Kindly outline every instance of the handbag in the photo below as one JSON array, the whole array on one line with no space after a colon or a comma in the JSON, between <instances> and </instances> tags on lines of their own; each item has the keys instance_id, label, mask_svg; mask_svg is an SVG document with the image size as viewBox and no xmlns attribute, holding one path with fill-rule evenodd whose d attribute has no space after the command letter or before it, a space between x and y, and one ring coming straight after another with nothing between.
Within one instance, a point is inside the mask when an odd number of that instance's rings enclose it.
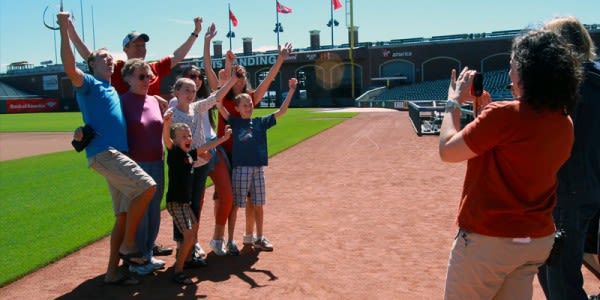
<instances>
[{"instance_id":1,"label":"handbag","mask_svg":"<svg viewBox=\"0 0 600 300\"><path fill-rule=\"evenodd\" d=\"M72 145L77 152L81 152L82 151L88 146L92 139L96 136L96 132L94 130L91 126L86 124L86 125L82 127L83 137L80 142L74 139L71 142Z\"/></svg>"}]
</instances>

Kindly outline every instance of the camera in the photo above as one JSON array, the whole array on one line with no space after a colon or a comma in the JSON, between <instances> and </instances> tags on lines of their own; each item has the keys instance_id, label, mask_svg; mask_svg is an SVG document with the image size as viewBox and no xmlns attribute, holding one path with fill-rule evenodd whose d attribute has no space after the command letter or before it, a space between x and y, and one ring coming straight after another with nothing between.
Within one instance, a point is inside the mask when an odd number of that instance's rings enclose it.
<instances>
[{"instance_id":1,"label":"camera","mask_svg":"<svg viewBox=\"0 0 600 300\"><path fill-rule=\"evenodd\" d=\"M481 96L483 93L483 77L482 73L478 72L474 75L473 82L471 88L471 95L477 97Z\"/></svg>"}]
</instances>

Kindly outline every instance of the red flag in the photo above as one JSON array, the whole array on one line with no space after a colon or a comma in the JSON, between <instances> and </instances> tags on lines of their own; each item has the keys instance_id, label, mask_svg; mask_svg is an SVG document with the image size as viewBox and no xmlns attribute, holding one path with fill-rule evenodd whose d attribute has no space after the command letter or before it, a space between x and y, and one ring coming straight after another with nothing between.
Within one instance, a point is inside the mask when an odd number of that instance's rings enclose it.
<instances>
[{"instance_id":1,"label":"red flag","mask_svg":"<svg viewBox=\"0 0 600 300\"><path fill-rule=\"evenodd\" d=\"M236 27L238 25L238 21L236 17L230 9L229 11L229 17L234 27Z\"/></svg>"},{"instance_id":2,"label":"red flag","mask_svg":"<svg viewBox=\"0 0 600 300\"><path fill-rule=\"evenodd\" d=\"M281 4L277 1L277 12L280 13L285 14L292 13L292 8L285 6Z\"/></svg>"},{"instance_id":3,"label":"red flag","mask_svg":"<svg viewBox=\"0 0 600 300\"><path fill-rule=\"evenodd\" d=\"M334 10L340 9L342 6L341 2L339 1L341 0L332 0L332 4L334 8Z\"/></svg>"}]
</instances>

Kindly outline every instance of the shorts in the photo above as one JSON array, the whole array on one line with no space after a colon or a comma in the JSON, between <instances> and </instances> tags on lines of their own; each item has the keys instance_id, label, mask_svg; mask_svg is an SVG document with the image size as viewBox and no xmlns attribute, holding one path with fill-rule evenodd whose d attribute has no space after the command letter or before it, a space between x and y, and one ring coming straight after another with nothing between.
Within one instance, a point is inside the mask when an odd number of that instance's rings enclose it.
<instances>
[{"instance_id":1,"label":"shorts","mask_svg":"<svg viewBox=\"0 0 600 300\"><path fill-rule=\"evenodd\" d=\"M173 202L167 202L167 209L170 215L172 216L173 222L177 228L182 233L187 230L191 230L196 223L197 223L197 219L194 213L191 208L189 203Z\"/></svg>"},{"instance_id":2,"label":"shorts","mask_svg":"<svg viewBox=\"0 0 600 300\"><path fill-rule=\"evenodd\" d=\"M266 204L266 193L264 171L262 166L239 166L233 168L232 175L232 185L234 192L234 205L241 208L246 208L246 201L247 195L251 197L254 206L261 206Z\"/></svg>"},{"instance_id":3,"label":"shorts","mask_svg":"<svg viewBox=\"0 0 600 300\"><path fill-rule=\"evenodd\" d=\"M112 198L113 208L115 215L120 213L127 212L132 201L148 189L157 184L151 176L146 173L138 164L126 155L112 148L110 148L88 159L89 166L104 177L107 181Z\"/></svg>"}]
</instances>

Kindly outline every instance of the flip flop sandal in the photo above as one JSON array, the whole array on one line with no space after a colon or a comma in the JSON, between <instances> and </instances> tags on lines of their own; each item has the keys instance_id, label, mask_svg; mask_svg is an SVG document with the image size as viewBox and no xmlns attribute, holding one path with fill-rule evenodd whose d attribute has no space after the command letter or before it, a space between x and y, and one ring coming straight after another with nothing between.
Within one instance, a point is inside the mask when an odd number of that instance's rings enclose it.
<instances>
[{"instance_id":1,"label":"flip flop sandal","mask_svg":"<svg viewBox=\"0 0 600 300\"><path fill-rule=\"evenodd\" d=\"M104 284L110 285L121 286L132 286L137 285L141 283L141 281L133 277L126 275L122 275L120 278L114 281L108 281L104 280Z\"/></svg>"},{"instance_id":2,"label":"flip flop sandal","mask_svg":"<svg viewBox=\"0 0 600 300\"><path fill-rule=\"evenodd\" d=\"M193 281L182 272L178 273L175 273L173 277L172 276L172 280L176 283L184 285L189 285L193 284Z\"/></svg>"},{"instance_id":3,"label":"flip flop sandal","mask_svg":"<svg viewBox=\"0 0 600 300\"><path fill-rule=\"evenodd\" d=\"M137 251L132 253L127 254L119 253L119 257L126 263L130 265L145 265L147 262L146 258L143 256L141 252Z\"/></svg>"}]
</instances>

